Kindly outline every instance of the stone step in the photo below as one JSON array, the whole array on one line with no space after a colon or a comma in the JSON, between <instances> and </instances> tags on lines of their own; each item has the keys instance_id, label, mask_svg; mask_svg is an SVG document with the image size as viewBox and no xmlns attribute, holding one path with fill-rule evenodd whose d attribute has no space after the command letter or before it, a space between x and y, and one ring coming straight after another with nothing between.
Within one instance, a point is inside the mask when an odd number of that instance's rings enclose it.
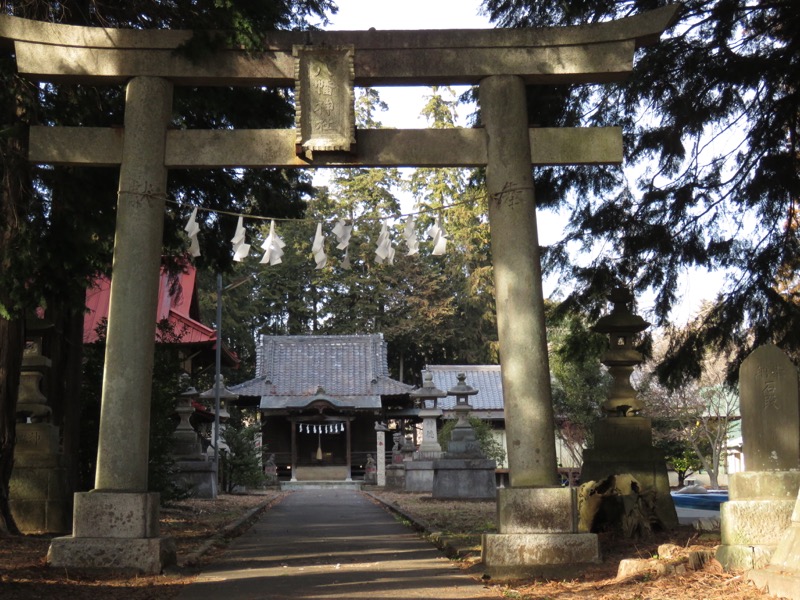
<instances>
[{"instance_id":1,"label":"stone step","mask_svg":"<svg viewBox=\"0 0 800 600\"><path fill-rule=\"evenodd\" d=\"M359 481L330 481L321 480L319 481L284 481L280 483L281 491L305 490L328 489L342 489L361 490L363 482Z\"/></svg>"}]
</instances>

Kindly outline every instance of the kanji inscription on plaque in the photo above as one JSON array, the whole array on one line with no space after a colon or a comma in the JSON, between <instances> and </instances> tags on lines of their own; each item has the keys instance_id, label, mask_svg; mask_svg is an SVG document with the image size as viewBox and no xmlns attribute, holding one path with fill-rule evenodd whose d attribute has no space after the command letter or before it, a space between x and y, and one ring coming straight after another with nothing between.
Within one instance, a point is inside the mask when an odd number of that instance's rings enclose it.
<instances>
[{"instance_id":1,"label":"kanji inscription on plaque","mask_svg":"<svg viewBox=\"0 0 800 600\"><path fill-rule=\"evenodd\" d=\"M350 151L355 143L354 94L353 90L354 72L352 46L294 46L293 53L296 58L296 86L297 152L311 158L314 151Z\"/></svg>"}]
</instances>

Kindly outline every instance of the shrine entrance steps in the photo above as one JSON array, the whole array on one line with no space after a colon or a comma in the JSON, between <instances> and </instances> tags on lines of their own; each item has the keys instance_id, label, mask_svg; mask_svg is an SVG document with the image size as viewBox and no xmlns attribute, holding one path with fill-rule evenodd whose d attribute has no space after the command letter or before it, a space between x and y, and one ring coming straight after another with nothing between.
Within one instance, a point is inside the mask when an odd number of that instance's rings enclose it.
<instances>
[{"instance_id":1,"label":"shrine entrance steps","mask_svg":"<svg viewBox=\"0 0 800 600\"><path fill-rule=\"evenodd\" d=\"M359 481L324 480L318 481L284 481L280 482L280 487L282 491L310 490L329 489L352 490L361 490L363 482Z\"/></svg>"}]
</instances>

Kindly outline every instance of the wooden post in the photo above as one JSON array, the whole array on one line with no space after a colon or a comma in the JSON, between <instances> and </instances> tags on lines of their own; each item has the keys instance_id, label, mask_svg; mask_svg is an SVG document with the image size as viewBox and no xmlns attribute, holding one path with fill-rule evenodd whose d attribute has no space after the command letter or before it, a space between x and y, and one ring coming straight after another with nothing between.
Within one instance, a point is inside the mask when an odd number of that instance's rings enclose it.
<instances>
[{"instance_id":1,"label":"wooden post","mask_svg":"<svg viewBox=\"0 0 800 600\"><path fill-rule=\"evenodd\" d=\"M290 419L291 429L291 481L297 481L297 434L296 427L297 423L294 419Z\"/></svg>"}]
</instances>

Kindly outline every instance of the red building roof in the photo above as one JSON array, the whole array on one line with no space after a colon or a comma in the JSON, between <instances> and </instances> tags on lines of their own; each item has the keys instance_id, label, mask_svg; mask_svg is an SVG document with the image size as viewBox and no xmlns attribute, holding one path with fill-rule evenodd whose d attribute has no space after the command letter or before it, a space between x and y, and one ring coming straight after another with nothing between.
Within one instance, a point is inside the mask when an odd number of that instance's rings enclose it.
<instances>
[{"instance_id":1,"label":"red building roof","mask_svg":"<svg viewBox=\"0 0 800 600\"><path fill-rule=\"evenodd\" d=\"M216 349L216 331L198 321L199 311L195 296L196 286L196 269L189 265L185 272L173 277L171 282L169 274L162 270L160 277L157 310L154 321L154 335L157 335L155 324L166 319L170 324L174 333L179 337L181 345L204 345ZM86 291L86 303L87 313L84 318L84 327L83 340L85 344L99 341L98 329L108 317L110 294L110 279L104 276L98 276ZM239 362L235 354L223 347L226 363L235 365Z\"/></svg>"}]
</instances>

